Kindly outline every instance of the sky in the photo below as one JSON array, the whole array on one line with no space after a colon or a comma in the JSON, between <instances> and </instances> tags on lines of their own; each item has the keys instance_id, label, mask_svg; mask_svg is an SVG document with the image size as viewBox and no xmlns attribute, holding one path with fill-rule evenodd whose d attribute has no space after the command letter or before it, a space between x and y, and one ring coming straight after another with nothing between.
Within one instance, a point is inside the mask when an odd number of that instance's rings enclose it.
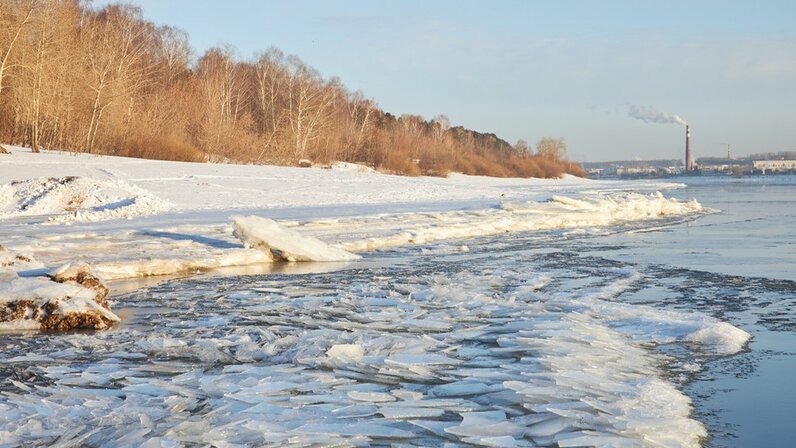
<instances>
[{"instance_id":1,"label":"sky","mask_svg":"<svg viewBox=\"0 0 796 448\"><path fill-rule=\"evenodd\" d=\"M231 44L243 60L271 47L296 55L327 77L338 76L350 90L359 90L392 114L448 115L451 123L484 132L493 132L512 143L523 138L533 145L543 136L565 137L570 158L583 162L625 159L683 159L685 131L681 125L649 123L629 116L630 107L637 105L680 116L691 125L694 156L726 156L728 143L735 155L796 149L796 1L576 1L362 0L318 1L214 0L135 0L148 20L187 30L196 56L212 46Z\"/></svg>"}]
</instances>

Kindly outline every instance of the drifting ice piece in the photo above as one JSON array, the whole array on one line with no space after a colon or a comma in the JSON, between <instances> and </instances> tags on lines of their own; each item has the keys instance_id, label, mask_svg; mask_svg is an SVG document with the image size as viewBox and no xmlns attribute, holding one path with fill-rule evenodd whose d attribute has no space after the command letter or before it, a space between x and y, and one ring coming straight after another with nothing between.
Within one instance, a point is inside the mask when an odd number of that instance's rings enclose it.
<instances>
[{"instance_id":1,"label":"drifting ice piece","mask_svg":"<svg viewBox=\"0 0 796 448\"><path fill-rule=\"evenodd\" d=\"M327 244L313 237L304 236L293 230L285 228L271 219L254 216L233 216L234 235L249 247L258 248L269 251L278 259L286 261L342 261L359 259L360 257L344 250Z\"/></svg>"}]
</instances>

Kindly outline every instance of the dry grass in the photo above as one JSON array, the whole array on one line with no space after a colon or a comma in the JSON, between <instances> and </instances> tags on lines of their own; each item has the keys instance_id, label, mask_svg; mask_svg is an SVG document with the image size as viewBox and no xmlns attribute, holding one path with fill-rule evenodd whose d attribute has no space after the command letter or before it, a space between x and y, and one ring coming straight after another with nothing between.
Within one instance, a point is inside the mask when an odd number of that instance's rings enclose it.
<instances>
[{"instance_id":1,"label":"dry grass","mask_svg":"<svg viewBox=\"0 0 796 448\"><path fill-rule=\"evenodd\" d=\"M173 135L166 135L164 136L140 136L126 141L116 146L116 150L113 154L125 157L142 158L146 159L194 162L204 162L205 158L201 152L183 139Z\"/></svg>"}]
</instances>

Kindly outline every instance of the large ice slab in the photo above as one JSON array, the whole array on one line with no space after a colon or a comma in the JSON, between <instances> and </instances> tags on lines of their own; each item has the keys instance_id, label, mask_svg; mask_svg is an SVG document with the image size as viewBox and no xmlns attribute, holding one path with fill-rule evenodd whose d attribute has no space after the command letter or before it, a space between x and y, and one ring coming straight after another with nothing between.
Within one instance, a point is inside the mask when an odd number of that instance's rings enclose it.
<instances>
[{"instance_id":1,"label":"large ice slab","mask_svg":"<svg viewBox=\"0 0 796 448\"><path fill-rule=\"evenodd\" d=\"M316 238L303 235L296 231L285 227L270 219L257 216L233 216L234 235L250 247L273 253L276 258L288 261L341 261L359 259L360 257L340 248L329 245Z\"/></svg>"}]
</instances>

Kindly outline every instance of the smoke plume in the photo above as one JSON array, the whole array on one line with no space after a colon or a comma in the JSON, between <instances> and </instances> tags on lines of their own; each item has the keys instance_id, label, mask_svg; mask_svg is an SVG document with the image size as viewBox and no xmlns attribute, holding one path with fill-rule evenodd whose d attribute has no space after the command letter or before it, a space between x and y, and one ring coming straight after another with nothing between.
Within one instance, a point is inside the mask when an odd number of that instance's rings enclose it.
<instances>
[{"instance_id":1,"label":"smoke plume","mask_svg":"<svg viewBox=\"0 0 796 448\"><path fill-rule=\"evenodd\" d=\"M670 124L679 124L685 126L687 125L686 121L676 114L663 113L658 111L653 107L636 105L629 105L628 114L631 117L642 120L647 123Z\"/></svg>"}]
</instances>

